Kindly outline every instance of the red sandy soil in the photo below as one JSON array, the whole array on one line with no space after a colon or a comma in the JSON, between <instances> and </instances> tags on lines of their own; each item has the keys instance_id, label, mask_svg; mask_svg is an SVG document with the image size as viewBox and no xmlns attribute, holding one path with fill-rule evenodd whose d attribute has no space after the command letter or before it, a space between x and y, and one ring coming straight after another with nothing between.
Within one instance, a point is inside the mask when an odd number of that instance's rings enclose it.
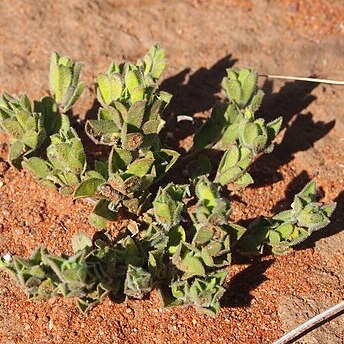
<instances>
[{"instance_id":1,"label":"red sandy soil","mask_svg":"<svg viewBox=\"0 0 344 344\"><path fill-rule=\"evenodd\" d=\"M72 300L54 299L41 303L28 302L25 295L5 273L0 273L0 343L199 343L270 343L301 322L340 301L343 297L344 157L344 100L342 87L307 84L296 82L268 81L262 78L261 83L267 95L259 113L270 119L283 114L285 127L279 136L274 152L257 160L251 170L257 185L238 193L233 205L233 221L250 220L261 214L267 215L288 207L294 194L310 179L316 179L320 188L319 196L324 202L337 200L338 206L330 226L315 234L289 255L277 257L267 256L250 260L235 260L230 268L220 315L216 318L200 314L191 308L164 309L156 291L143 301L130 300L118 305L108 299L85 316L81 315ZM344 1L224 1L126 1L92 0L76 1L13 0L0 2L0 90L15 94L26 92L31 99L40 97L48 92L47 76L50 54L53 49L85 63L82 77L90 86L75 107L74 114L82 119L94 115L92 108L94 97L92 82L97 72L104 71L111 60L137 59L156 41L167 50L169 65L162 87L176 95L167 112L172 114L190 114L200 118L206 116L217 99L222 97L219 84L228 66L252 66L262 74L316 75L344 81L343 61L344 51ZM30 174L10 168L5 162L8 148L5 136L0 136L0 179L4 184L0 189L0 254L12 253L27 256L40 243L56 254L71 253L70 237L81 230L91 236L95 231L87 222L90 205L42 188ZM344 323L342 317L331 321L303 338L299 343L342 343ZM165 141L182 149L190 145L189 128L181 124L174 128L176 140Z\"/></svg>"}]
</instances>

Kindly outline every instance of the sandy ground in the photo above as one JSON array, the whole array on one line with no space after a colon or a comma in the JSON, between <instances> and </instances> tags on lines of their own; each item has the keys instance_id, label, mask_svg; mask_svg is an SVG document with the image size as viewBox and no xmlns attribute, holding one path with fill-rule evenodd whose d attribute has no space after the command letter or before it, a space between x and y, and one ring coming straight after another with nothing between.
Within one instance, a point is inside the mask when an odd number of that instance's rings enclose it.
<instances>
[{"instance_id":1,"label":"sandy ground","mask_svg":"<svg viewBox=\"0 0 344 344\"><path fill-rule=\"evenodd\" d=\"M260 82L267 95L259 113L266 118L284 117L284 127L273 154L259 158L251 169L257 184L240 194L241 201L235 202L234 220L245 220L283 209L289 205L293 195L310 179L316 178L324 201L337 200L338 206L331 225L315 235L290 255L276 258L271 256L233 264L222 304L223 308L218 318L210 318L187 308L164 309L155 292L145 301L131 301L118 305L108 299L86 317L81 316L71 300L54 299L42 304L31 304L5 273L0 273L0 343L181 343L270 343L305 319L340 301L343 297L344 183L344 88L296 82L271 81L261 78ZM73 111L82 119L93 115L94 88L92 83L97 73L106 69L111 60L136 60L156 41L167 50L169 65L162 87L175 95L167 112L171 116L176 114L207 115L217 99L222 97L220 83L226 68L233 65L254 67L260 74L313 75L344 81L344 1L225 1L149 1L71 0L67 1L19 0L2 0L0 6L0 90L15 94L26 93L32 100L48 93L48 69L51 50L84 62L82 77L89 86ZM43 189L26 173L16 171L0 161L0 177L4 184L0 191L0 254L9 252L27 256L35 246L42 243L55 253L70 252L70 237L81 230L91 235L94 230L87 224L88 205ZM342 343L344 323L341 316L303 338L299 343ZM185 137L188 128L176 127L178 146L186 148L188 141ZM7 147L3 135L0 139L0 157L5 160Z\"/></svg>"}]
</instances>

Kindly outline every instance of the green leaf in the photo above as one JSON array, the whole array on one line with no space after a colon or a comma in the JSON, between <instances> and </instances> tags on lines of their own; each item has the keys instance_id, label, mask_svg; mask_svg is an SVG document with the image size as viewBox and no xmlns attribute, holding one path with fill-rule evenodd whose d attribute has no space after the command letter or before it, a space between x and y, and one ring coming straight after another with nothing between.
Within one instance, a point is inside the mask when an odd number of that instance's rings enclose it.
<instances>
[{"instance_id":1,"label":"green leaf","mask_svg":"<svg viewBox=\"0 0 344 344\"><path fill-rule=\"evenodd\" d=\"M242 94L241 86L238 80L230 80L226 78L223 81L223 86L227 94L228 98L237 104L241 104Z\"/></svg>"},{"instance_id":2,"label":"green leaf","mask_svg":"<svg viewBox=\"0 0 344 344\"><path fill-rule=\"evenodd\" d=\"M84 233L78 233L72 236L72 244L73 252L75 253L84 249L88 247L92 247L92 240Z\"/></svg>"},{"instance_id":3,"label":"green leaf","mask_svg":"<svg viewBox=\"0 0 344 344\"><path fill-rule=\"evenodd\" d=\"M234 166L236 167L229 168L229 169L225 171L220 173L217 177L218 182L223 186L228 184L232 182L242 175L242 170L238 167Z\"/></svg>"},{"instance_id":4,"label":"green leaf","mask_svg":"<svg viewBox=\"0 0 344 344\"><path fill-rule=\"evenodd\" d=\"M111 98L112 100L116 100L121 97L123 87L122 82L121 76L118 74L113 74L110 76L111 92Z\"/></svg>"},{"instance_id":5,"label":"green leaf","mask_svg":"<svg viewBox=\"0 0 344 344\"><path fill-rule=\"evenodd\" d=\"M260 133L260 131L259 126L255 123L247 123L244 128L243 136L243 140L245 145L252 145Z\"/></svg>"},{"instance_id":6,"label":"green leaf","mask_svg":"<svg viewBox=\"0 0 344 344\"><path fill-rule=\"evenodd\" d=\"M199 200L203 201L202 202L207 208L212 209L216 206L217 202L216 201L220 196L220 195L214 184L210 182L207 178L203 177L199 181L196 186L196 194Z\"/></svg>"},{"instance_id":7,"label":"green leaf","mask_svg":"<svg viewBox=\"0 0 344 344\"><path fill-rule=\"evenodd\" d=\"M33 149L36 149L39 145L39 134L35 131L31 130L25 132L22 137L22 142L27 146Z\"/></svg>"},{"instance_id":8,"label":"green leaf","mask_svg":"<svg viewBox=\"0 0 344 344\"><path fill-rule=\"evenodd\" d=\"M23 135L24 131L20 124L14 119L10 118L3 120L2 124L5 129L9 134L11 136L18 139Z\"/></svg>"},{"instance_id":9,"label":"green leaf","mask_svg":"<svg viewBox=\"0 0 344 344\"><path fill-rule=\"evenodd\" d=\"M331 216L336 208L337 203L335 202L331 203L328 203L330 204L324 205L322 206L321 209L326 215L327 217L331 217Z\"/></svg>"},{"instance_id":10,"label":"green leaf","mask_svg":"<svg viewBox=\"0 0 344 344\"><path fill-rule=\"evenodd\" d=\"M222 160L221 158L220 167L221 171L225 171L232 167L236 165L239 160L240 156L240 151L238 146L236 145L233 146L227 150L223 156Z\"/></svg>"},{"instance_id":11,"label":"green leaf","mask_svg":"<svg viewBox=\"0 0 344 344\"><path fill-rule=\"evenodd\" d=\"M140 85L140 81L139 72L136 70L130 70L126 73L125 78L125 84L130 94L133 92L136 87Z\"/></svg>"},{"instance_id":12,"label":"green leaf","mask_svg":"<svg viewBox=\"0 0 344 344\"><path fill-rule=\"evenodd\" d=\"M33 158L25 159L22 163L23 168L28 170L35 174L38 178L45 178L50 174L51 170L48 164L45 160L42 159L37 157L31 157Z\"/></svg>"},{"instance_id":13,"label":"green leaf","mask_svg":"<svg viewBox=\"0 0 344 344\"><path fill-rule=\"evenodd\" d=\"M279 117L274 120L266 124L267 129L268 139L270 142L275 139L275 138L279 132L283 121L283 117Z\"/></svg>"},{"instance_id":14,"label":"green leaf","mask_svg":"<svg viewBox=\"0 0 344 344\"><path fill-rule=\"evenodd\" d=\"M182 261L179 267L181 270L185 272L189 275L205 276L205 271L204 267L200 261L199 259L190 256L186 256Z\"/></svg>"},{"instance_id":15,"label":"green leaf","mask_svg":"<svg viewBox=\"0 0 344 344\"><path fill-rule=\"evenodd\" d=\"M294 227L292 224L284 224L280 226L279 225L276 229L275 227L275 231L279 232L282 238L284 239L288 239L291 235L293 233Z\"/></svg>"},{"instance_id":16,"label":"green leaf","mask_svg":"<svg viewBox=\"0 0 344 344\"><path fill-rule=\"evenodd\" d=\"M9 158L11 162L14 160L18 159L25 151L25 146L22 142L18 141L15 141L11 143L9 154Z\"/></svg>"},{"instance_id":17,"label":"green leaf","mask_svg":"<svg viewBox=\"0 0 344 344\"><path fill-rule=\"evenodd\" d=\"M139 177L143 177L147 174L148 174L154 162L154 159L152 158L144 158L136 160L129 165L127 169L126 174L133 175L135 175Z\"/></svg>"},{"instance_id":18,"label":"green leaf","mask_svg":"<svg viewBox=\"0 0 344 344\"><path fill-rule=\"evenodd\" d=\"M89 223L93 226L98 229L105 229L107 226L107 222L104 218L97 215L93 213L90 213L88 219Z\"/></svg>"},{"instance_id":19,"label":"green leaf","mask_svg":"<svg viewBox=\"0 0 344 344\"><path fill-rule=\"evenodd\" d=\"M81 182L79 186L77 188L74 193L74 199L81 198L90 197L95 196L100 185L104 184L104 179L90 178Z\"/></svg>"},{"instance_id":20,"label":"green leaf","mask_svg":"<svg viewBox=\"0 0 344 344\"><path fill-rule=\"evenodd\" d=\"M86 124L86 127L88 127L88 132L92 135L96 136L109 133L114 133L119 131L119 130L114 122L109 120L88 120Z\"/></svg>"},{"instance_id":21,"label":"green leaf","mask_svg":"<svg viewBox=\"0 0 344 344\"><path fill-rule=\"evenodd\" d=\"M133 154L128 150L120 148L118 148L114 146L112 150L113 150L111 155L110 155L112 162L113 167L112 169L114 172L118 170L126 171L128 165L132 162L133 158Z\"/></svg>"},{"instance_id":22,"label":"green leaf","mask_svg":"<svg viewBox=\"0 0 344 344\"><path fill-rule=\"evenodd\" d=\"M254 183L254 181L252 177L249 173L245 173L235 181L235 184L240 188L244 188L249 185Z\"/></svg>"},{"instance_id":23,"label":"green leaf","mask_svg":"<svg viewBox=\"0 0 344 344\"><path fill-rule=\"evenodd\" d=\"M269 233L269 240L270 244L275 245L279 243L281 239L280 234L277 232L273 230L270 230Z\"/></svg>"},{"instance_id":24,"label":"green leaf","mask_svg":"<svg viewBox=\"0 0 344 344\"><path fill-rule=\"evenodd\" d=\"M143 86L139 85L132 90L131 95L131 100L133 104L135 103L143 100L145 95L145 88Z\"/></svg>"},{"instance_id":25,"label":"green leaf","mask_svg":"<svg viewBox=\"0 0 344 344\"><path fill-rule=\"evenodd\" d=\"M301 191L301 192L296 195L300 197L303 199L308 202L311 202L315 200L316 192L316 185L315 181L310 181Z\"/></svg>"},{"instance_id":26,"label":"green leaf","mask_svg":"<svg viewBox=\"0 0 344 344\"><path fill-rule=\"evenodd\" d=\"M64 107L63 111L66 113L74 104L80 97L83 92L85 88L85 83L81 82L77 85L77 86L69 100L70 101L67 101Z\"/></svg>"},{"instance_id":27,"label":"green leaf","mask_svg":"<svg viewBox=\"0 0 344 344\"><path fill-rule=\"evenodd\" d=\"M250 104L250 108L252 112L254 112L258 110L262 102L264 96L264 92L262 90L258 90L251 100Z\"/></svg>"},{"instance_id":28,"label":"green leaf","mask_svg":"<svg viewBox=\"0 0 344 344\"><path fill-rule=\"evenodd\" d=\"M142 123L145 110L146 102L147 101L138 101L132 105L129 110L126 119L129 129L131 126L137 129L141 128Z\"/></svg>"},{"instance_id":29,"label":"green leaf","mask_svg":"<svg viewBox=\"0 0 344 344\"><path fill-rule=\"evenodd\" d=\"M242 84L242 97L241 104L242 106L246 106L253 95L256 89L257 85L257 81L258 77L256 73L255 72L251 72L243 79Z\"/></svg>"},{"instance_id":30,"label":"green leaf","mask_svg":"<svg viewBox=\"0 0 344 344\"><path fill-rule=\"evenodd\" d=\"M199 228L196 233L192 241L198 244L203 244L209 241L213 236L213 230L210 228L204 226L200 228Z\"/></svg>"},{"instance_id":31,"label":"green leaf","mask_svg":"<svg viewBox=\"0 0 344 344\"><path fill-rule=\"evenodd\" d=\"M175 253L180 242L185 241L186 237L185 231L183 227L180 225L178 225L171 228L168 233L169 240L168 243L168 252L171 254Z\"/></svg>"},{"instance_id":32,"label":"green leaf","mask_svg":"<svg viewBox=\"0 0 344 344\"><path fill-rule=\"evenodd\" d=\"M294 215L294 214L293 210L286 210L277 214L272 218L273 220L284 221L289 221L293 219Z\"/></svg>"},{"instance_id":33,"label":"green leaf","mask_svg":"<svg viewBox=\"0 0 344 344\"><path fill-rule=\"evenodd\" d=\"M153 134L157 134L158 133L158 129L161 121L159 120L151 120L146 122L145 122L142 127L142 130L145 135Z\"/></svg>"},{"instance_id":34,"label":"green leaf","mask_svg":"<svg viewBox=\"0 0 344 344\"><path fill-rule=\"evenodd\" d=\"M52 58L52 64L50 72L50 79L51 87L55 96L56 101L57 103L61 103L71 83L72 79L72 73L71 69L65 66L61 65L57 65L54 60L54 58Z\"/></svg>"},{"instance_id":35,"label":"green leaf","mask_svg":"<svg viewBox=\"0 0 344 344\"><path fill-rule=\"evenodd\" d=\"M103 74L99 73L97 78L98 84L102 97L105 102L106 105L108 105L114 100L112 97L111 81L109 76L107 74Z\"/></svg>"}]
</instances>

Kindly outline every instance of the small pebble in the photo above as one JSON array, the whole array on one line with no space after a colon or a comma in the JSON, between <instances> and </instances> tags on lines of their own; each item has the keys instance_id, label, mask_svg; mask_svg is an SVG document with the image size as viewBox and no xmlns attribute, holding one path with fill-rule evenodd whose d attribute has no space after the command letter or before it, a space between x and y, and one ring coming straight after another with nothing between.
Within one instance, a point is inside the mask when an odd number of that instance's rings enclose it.
<instances>
[{"instance_id":1,"label":"small pebble","mask_svg":"<svg viewBox=\"0 0 344 344\"><path fill-rule=\"evenodd\" d=\"M12 260L12 255L9 253L8 253L4 255L3 258L4 261L9 262Z\"/></svg>"},{"instance_id":2,"label":"small pebble","mask_svg":"<svg viewBox=\"0 0 344 344\"><path fill-rule=\"evenodd\" d=\"M24 230L22 228L18 228L14 230L15 234L19 236L24 234Z\"/></svg>"}]
</instances>

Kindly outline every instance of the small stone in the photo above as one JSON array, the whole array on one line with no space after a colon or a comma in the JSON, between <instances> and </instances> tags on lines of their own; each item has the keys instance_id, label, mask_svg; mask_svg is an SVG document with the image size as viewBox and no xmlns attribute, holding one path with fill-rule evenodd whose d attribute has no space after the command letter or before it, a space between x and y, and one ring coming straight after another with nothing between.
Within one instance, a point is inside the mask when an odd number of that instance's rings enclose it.
<instances>
[{"instance_id":1,"label":"small stone","mask_svg":"<svg viewBox=\"0 0 344 344\"><path fill-rule=\"evenodd\" d=\"M12 255L9 253L8 253L4 255L3 258L4 261L9 262L12 260Z\"/></svg>"},{"instance_id":2,"label":"small stone","mask_svg":"<svg viewBox=\"0 0 344 344\"><path fill-rule=\"evenodd\" d=\"M18 228L14 230L14 233L19 236L23 235L24 234L24 230L22 228Z\"/></svg>"}]
</instances>

